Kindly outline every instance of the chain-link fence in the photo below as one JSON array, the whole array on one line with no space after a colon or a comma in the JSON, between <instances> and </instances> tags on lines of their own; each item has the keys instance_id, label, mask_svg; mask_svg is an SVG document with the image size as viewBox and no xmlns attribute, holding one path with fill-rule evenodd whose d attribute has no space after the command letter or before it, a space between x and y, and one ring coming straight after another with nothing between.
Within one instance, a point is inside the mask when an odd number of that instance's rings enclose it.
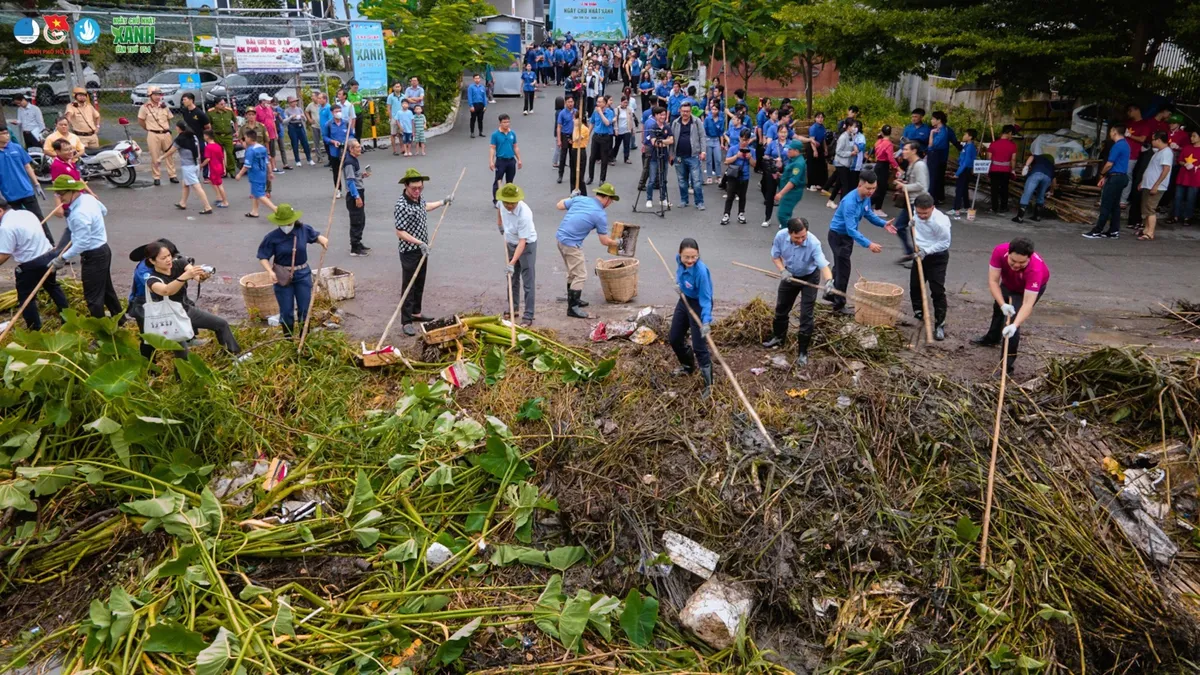
<instances>
[{"instance_id":1,"label":"chain-link fence","mask_svg":"<svg viewBox=\"0 0 1200 675\"><path fill-rule=\"evenodd\" d=\"M169 108L179 110L184 92L194 93L197 103L207 109L223 97L241 113L264 93L283 102L289 94L301 97L304 106L316 90L333 93L350 79L348 22L316 17L305 13L268 10L169 13L85 10L78 15L62 14L66 30L54 31L55 17L44 13L32 18L15 12L0 12L0 29L25 38L19 46L1 52L0 104L9 105L18 93L37 102L50 128L69 103L73 87L85 86L101 113L100 140L106 143L125 138L118 119L128 119L130 133L142 133L136 122L139 106L147 101L149 86L159 87ZM33 21L35 38L28 44L28 25ZM299 72L273 72L282 64Z\"/></svg>"}]
</instances>

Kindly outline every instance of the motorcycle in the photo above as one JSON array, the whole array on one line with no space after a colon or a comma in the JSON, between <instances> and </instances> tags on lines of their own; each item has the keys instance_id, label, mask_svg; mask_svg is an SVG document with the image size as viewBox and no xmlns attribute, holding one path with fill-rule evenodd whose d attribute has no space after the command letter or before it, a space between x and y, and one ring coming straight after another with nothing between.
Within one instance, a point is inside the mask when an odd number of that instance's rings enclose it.
<instances>
[{"instance_id":1,"label":"motorcycle","mask_svg":"<svg viewBox=\"0 0 1200 675\"><path fill-rule=\"evenodd\" d=\"M130 137L127 118L121 117L117 122L122 126L127 140L93 150L89 149L88 153L78 159L77 167L84 182L102 178L117 187L131 187L136 180L136 168L141 152L140 146ZM36 175L40 184L48 185L52 182L50 167L53 157L45 155L42 147L27 149Z\"/></svg>"}]
</instances>

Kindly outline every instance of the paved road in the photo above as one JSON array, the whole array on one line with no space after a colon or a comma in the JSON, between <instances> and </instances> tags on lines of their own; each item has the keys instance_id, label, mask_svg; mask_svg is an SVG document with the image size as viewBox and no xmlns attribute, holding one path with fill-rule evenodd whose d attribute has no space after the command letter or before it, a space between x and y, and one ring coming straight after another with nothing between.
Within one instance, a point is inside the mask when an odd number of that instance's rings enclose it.
<instances>
[{"instance_id":1,"label":"paved road","mask_svg":"<svg viewBox=\"0 0 1200 675\"><path fill-rule=\"evenodd\" d=\"M492 175L487 166L488 140L469 138L465 110L451 133L430 140L428 157L394 158L386 148L364 154L362 162L372 165L373 175L368 181L368 221L365 242L375 250L369 258L348 256L346 209L341 200L333 207L333 244L326 263L354 271L358 296L345 304L348 331L359 337L378 336L401 294L400 267L395 251L392 209L400 190L397 180L409 166L431 175L425 196L435 200L450 192L462 167L466 176L442 228L431 259L426 295L426 314L476 310L499 312L506 304L501 243L489 197ZM1071 306L1082 310L1135 312L1177 297L1200 299L1200 230L1162 231L1157 242L1086 240L1079 236L1085 227L1054 222L1016 225L1003 218L982 218L976 222L956 221L947 286L952 292L950 328L974 331L984 325L986 309L975 305L986 298L986 260L993 246L1019 234L1033 237L1053 273L1046 314ZM243 313L236 281L240 275L260 270L254 257L258 242L270 226L265 219L246 220L248 184L226 182L233 206L212 216L197 216L198 204L186 214L173 209L179 186L149 187L148 164L138 188L120 190L103 186L98 192L109 208L108 229L114 252L114 281L123 295L133 266L124 256L134 245L168 235L187 254L218 267L226 284L205 284L205 302L216 302L221 312L232 317ZM610 221L624 220L644 226L638 251L642 267L637 305L673 303L674 291L646 239L652 238L669 260L681 238L696 237L715 278L717 302L726 309L760 294L773 298L774 282L730 264L734 260L769 268L769 246L775 228L760 228L762 205L757 180L750 186L746 225L719 226L723 201L713 185L706 190L707 212L677 208L664 217L631 213L641 164L611 166L609 176L623 198L609 210ZM582 335L586 322L567 320L555 296L563 294L564 270L553 243L559 216L553 205L568 192L551 167L553 93L537 100L533 116L521 116L519 99L502 99L488 107L487 124L492 127L501 111L511 114L525 163L515 181L525 189L543 245L538 263L538 323ZM275 203L289 202L305 212L304 221L324 230L330 210L331 179L329 170L305 166L277 178ZM863 231L886 247L878 256L857 248L854 254L855 271L871 279L896 282L907 290L908 271L893 264L899 249L895 237L864 223ZM830 215L821 196L808 192L796 212L813 222L813 232L825 241ZM602 314L621 318L630 312L628 306L604 307L596 277L590 277L585 295ZM606 253L593 237L584 248L590 262ZM11 287L11 269L6 267L0 286ZM670 182L673 201L679 194L672 174ZM1076 322L1075 312L1058 323Z\"/></svg>"}]
</instances>

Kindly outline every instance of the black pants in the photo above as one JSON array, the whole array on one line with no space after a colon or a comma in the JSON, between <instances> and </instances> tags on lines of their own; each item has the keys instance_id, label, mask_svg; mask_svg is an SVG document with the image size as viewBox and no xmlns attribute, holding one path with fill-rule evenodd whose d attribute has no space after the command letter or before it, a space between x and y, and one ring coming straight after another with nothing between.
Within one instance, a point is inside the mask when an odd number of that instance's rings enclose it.
<instances>
[{"instance_id":1,"label":"black pants","mask_svg":"<svg viewBox=\"0 0 1200 675\"><path fill-rule=\"evenodd\" d=\"M891 164L885 161L876 161L874 169L877 179L877 188L872 197L873 208L877 210L882 210L887 192L889 181ZM858 188L856 183L855 188Z\"/></svg>"},{"instance_id":2,"label":"black pants","mask_svg":"<svg viewBox=\"0 0 1200 675\"><path fill-rule=\"evenodd\" d=\"M1128 212L1127 225L1132 228L1142 224L1140 204L1141 200L1141 192L1139 187L1146 169L1153 154L1152 150L1143 150L1134 166L1130 179L1134 183L1128 199Z\"/></svg>"},{"instance_id":3,"label":"black pants","mask_svg":"<svg viewBox=\"0 0 1200 675\"><path fill-rule=\"evenodd\" d=\"M104 317L106 308L111 316L118 317L123 310L111 278L111 250L106 243L99 247L81 254L81 270L80 274L85 302L92 317L99 318Z\"/></svg>"},{"instance_id":4,"label":"black pants","mask_svg":"<svg viewBox=\"0 0 1200 675\"><path fill-rule=\"evenodd\" d=\"M823 144L816 154L809 147L809 160L807 166L807 173L806 178L808 186L813 186L824 187L828 177L828 169Z\"/></svg>"},{"instance_id":5,"label":"black pants","mask_svg":"<svg viewBox=\"0 0 1200 675\"><path fill-rule=\"evenodd\" d=\"M472 104L470 115L469 125L472 136L475 134L476 124L478 127L478 134L483 137L484 131L484 122L483 117L485 110L485 105L481 103Z\"/></svg>"},{"instance_id":6,"label":"black pants","mask_svg":"<svg viewBox=\"0 0 1200 675\"><path fill-rule=\"evenodd\" d=\"M764 220L770 221L774 210L774 198L779 186L779 179L774 173L762 173L761 189L764 200L765 208L765 213Z\"/></svg>"},{"instance_id":7,"label":"black pants","mask_svg":"<svg viewBox=\"0 0 1200 675\"><path fill-rule=\"evenodd\" d=\"M232 354L237 355L242 351L228 321L214 314L199 309L193 305L187 305L186 312L198 337L200 330L210 330L215 333L219 344ZM144 303L135 304L131 303L128 315L134 317L140 332L144 332ZM143 340L138 348L143 357L151 360L155 350ZM174 352L177 358L186 358L188 351L186 345L183 350Z\"/></svg>"},{"instance_id":8,"label":"black pants","mask_svg":"<svg viewBox=\"0 0 1200 675\"><path fill-rule=\"evenodd\" d=\"M833 268L834 288L844 295L835 295L832 301L834 309L840 309L846 306L845 294L847 290L851 271L851 258L854 247L854 241L850 236L832 231L828 231L828 241L833 257Z\"/></svg>"},{"instance_id":9,"label":"black pants","mask_svg":"<svg viewBox=\"0 0 1200 675\"><path fill-rule=\"evenodd\" d=\"M496 201L496 193L500 185L501 178L506 183L510 183L514 180L517 169L517 163L515 157L511 158L505 158L497 157L495 160L494 180L492 186L492 190L489 196L490 201Z\"/></svg>"},{"instance_id":10,"label":"black pants","mask_svg":"<svg viewBox=\"0 0 1200 675\"><path fill-rule=\"evenodd\" d=\"M587 191L586 184L583 179L582 172L582 167L586 166L588 162L588 153L586 148L572 148L569 143L564 143L563 150L568 155L566 159L560 158L560 172L565 164L569 164L568 172L570 173L569 184L571 191L579 190L582 195L587 196Z\"/></svg>"},{"instance_id":11,"label":"black pants","mask_svg":"<svg viewBox=\"0 0 1200 675\"><path fill-rule=\"evenodd\" d=\"M571 134L559 134L558 159L558 179L562 178L568 162L566 155L568 153L574 154L571 145Z\"/></svg>"},{"instance_id":12,"label":"black pants","mask_svg":"<svg viewBox=\"0 0 1200 675\"><path fill-rule=\"evenodd\" d=\"M596 163L600 161L600 180L603 184L607 178L607 170L610 160L613 142L613 136L610 134L601 134L597 133L593 134L591 146L591 158L589 163L588 176L588 184L592 183L595 176Z\"/></svg>"},{"instance_id":13,"label":"black pants","mask_svg":"<svg viewBox=\"0 0 1200 675\"><path fill-rule=\"evenodd\" d=\"M363 203L361 207L356 205L356 200L347 194L345 200L349 218L349 235L351 251L356 252L362 250L362 238L365 227L366 218L365 215L366 197L364 188L359 188L358 191Z\"/></svg>"},{"instance_id":14,"label":"black pants","mask_svg":"<svg viewBox=\"0 0 1200 675\"><path fill-rule=\"evenodd\" d=\"M341 181L342 175L341 170L343 166L340 156L330 156L332 179L334 184L339 190L341 187ZM343 150L345 148L339 148L339 150Z\"/></svg>"},{"instance_id":15,"label":"black pants","mask_svg":"<svg viewBox=\"0 0 1200 675\"><path fill-rule=\"evenodd\" d=\"M1128 175L1122 173L1118 174L1109 173L1101 194L1099 214L1096 225L1092 228L1091 233L1106 233L1111 234L1119 232L1121 212L1120 205L1120 197L1123 189L1130 179ZM1132 219L1133 204L1131 198L1130 206ZM1107 231L1104 229L1107 223Z\"/></svg>"},{"instance_id":16,"label":"black pants","mask_svg":"<svg viewBox=\"0 0 1200 675\"><path fill-rule=\"evenodd\" d=\"M682 298L677 301L671 322L668 340L680 364L689 369L694 368L698 360L700 367L711 367L711 357L706 340L701 335L701 328L689 314ZM687 298L687 304L697 316L701 316L701 307L699 299ZM686 342L690 331L690 345Z\"/></svg>"},{"instance_id":17,"label":"black pants","mask_svg":"<svg viewBox=\"0 0 1200 675\"><path fill-rule=\"evenodd\" d=\"M42 212L39 201L35 194L25 198L8 202L11 208L27 211L35 215L41 221L45 220L45 216ZM56 243L47 224L43 223L42 228L45 235L52 246Z\"/></svg>"},{"instance_id":18,"label":"black pants","mask_svg":"<svg viewBox=\"0 0 1200 675\"><path fill-rule=\"evenodd\" d=\"M922 269L932 297L933 319L935 324L941 324L945 322L948 307L945 290L945 281L949 258L949 251L941 252L927 255L922 259ZM910 270L910 296L914 311L923 312L924 308L922 300L924 295L920 285L918 269L915 263Z\"/></svg>"},{"instance_id":19,"label":"black pants","mask_svg":"<svg viewBox=\"0 0 1200 675\"><path fill-rule=\"evenodd\" d=\"M790 314L798 296L801 297L800 323L798 335L803 336L811 336L814 329L814 309L818 292L816 287L782 279L778 287L772 330L773 337L782 338L786 337ZM815 270L806 276L797 278L810 284L817 285L820 280L820 270Z\"/></svg>"},{"instance_id":20,"label":"black pants","mask_svg":"<svg viewBox=\"0 0 1200 675\"><path fill-rule=\"evenodd\" d=\"M847 187L852 181L852 177L854 173L851 168L842 166L834 166L835 172L831 183L829 200L836 202L838 201L839 195L843 195L852 190L857 188L857 181L854 181L852 186Z\"/></svg>"},{"instance_id":21,"label":"black pants","mask_svg":"<svg viewBox=\"0 0 1200 675\"><path fill-rule=\"evenodd\" d=\"M997 212L1007 211L1009 203L1009 186L1011 173L1005 172L991 172L988 174L991 193L991 210Z\"/></svg>"},{"instance_id":22,"label":"black pants","mask_svg":"<svg viewBox=\"0 0 1200 675\"><path fill-rule=\"evenodd\" d=\"M523 91L523 102L524 104L523 111L533 112L534 106L534 97L535 91Z\"/></svg>"},{"instance_id":23,"label":"black pants","mask_svg":"<svg viewBox=\"0 0 1200 675\"><path fill-rule=\"evenodd\" d=\"M747 194L748 181L739 179L726 179L726 198L724 212L725 215L729 215L735 198L736 197L738 201L738 211L739 215L744 214Z\"/></svg>"},{"instance_id":24,"label":"black pants","mask_svg":"<svg viewBox=\"0 0 1200 675\"><path fill-rule=\"evenodd\" d=\"M15 281L18 305L23 304L46 272L55 254L52 252L38 258L17 266L15 274ZM49 276L42 285L42 290L47 293L60 312L68 308L68 302L64 292L57 282L55 272L51 272ZM40 330L42 325L37 298L31 301L22 314L23 319L30 330Z\"/></svg>"},{"instance_id":25,"label":"black pants","mask_svg":"<svg viewBox=\"0 0 1200 675\"><path fill-rule=\"evenodd\" d=\"M947 157L940 152L930 152L927 156L927 166L930 177L930 188L929 192L934 199L936 204L941 204L944 200L944 191Z\"/></svg>"},{"instance_id":26,"label":"black pants","mask_svg":"<svg viewBox=\"0 0 1200 675\"><path fill-rule=\"evenodd\" d=\"M420 250L399 253L402 266L402 287L407 288L412 282L412 288L405 300L401 310L401 320L402 324L412 323L412 316L421 314L424 287L428 265L428 261L423 265L418 273L417 269L422 257Z\"/></svg>"},{"instance_id":27,"label":"black pants","mask_svg":"<svg viewBox=\"0 0 1200 675\"><path fill-rule=\"evenodd\" d=\"M955 182L955 192L953 210L961 210L971 208L972 204L970 197L970 182L973 177L973 172L969 169L957 175Z\"/></svg>"},{"instance_id":28,"label":"black pants","mask_svg":"<svg viewBox=\"0 0 1200 675\"><path fill-rule=\"evenodd\" d=\"M642 93L640 96L641 107L640 108L642 111L651 109L651 98L652 98L650 94Z\"/></svg>"},{"instance_id":29,"label":"black pants","mask_svg":"<svg viewBox=\"0 0 1200 675\"><path fill-rule=\"evenodd\" d=\"M613 137L613 143L610 157L611 161L615 161L618 151L623 148L623 160L628 163L633 144L633 132L625 132L627 133L615 134Z\"/></svg>"},{"instance_id":30,"label":"black pants","mask_svg":"<svg viewBox=\"0 0 1200 675\"><path fill-rule=\"evenodd\" d=\"M588 94L585 99L584 118L590 118L593 111L594 111L596 98Z\"/></svg>"},{"instance_id":31,"label":"black pants","mask_svg":"<svg viewBox=\"0 0 1200 675\"><path fill-rule=\"evenodd\" d=\"M354 130L355 138L361 141L363 138L363 129L365 117L363 113L366 107L361 104L356 105L356 113L354 125ZM286 163L286 154L284 151L282 144L282 136L280 139L280 153L285 163Z\"/></svg>"},{"instance_id":32,"label":"black pants","mask_svg":"<svg viewBox=\"0 0 1200 675\"><path fill-rule=\"evenodd\" d=\"M990 327L984 339L990 342L999 343L1002 339L1002 330L1005 325L1005 318L998 303L993 302L993 308ZM1025 290L1013 291L1001 284L1002 297L1019 313L1024 300ZM1009 340L1009 361L1008 366L1011 370L1013 360L1018 352L1021 334L1019 326L1017 331ZM1045 284L1035 300L1035 305L1045 294L1049 284Z\"/></svg>"}]
</instances>

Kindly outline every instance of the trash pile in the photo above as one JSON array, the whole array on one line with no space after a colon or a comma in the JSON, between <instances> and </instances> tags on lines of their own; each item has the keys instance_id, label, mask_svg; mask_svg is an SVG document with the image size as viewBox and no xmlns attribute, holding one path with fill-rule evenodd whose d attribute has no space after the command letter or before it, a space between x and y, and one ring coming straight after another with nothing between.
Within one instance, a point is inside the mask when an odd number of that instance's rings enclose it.
<instances>
[{"instance_id":1,"label":"trash pile","mask_svg":"<svg viewBox=\"0 0 1200 675\"><path fill-rule=\"evenodd\" d=\"M1196 361L1108 349L1054 362L1037 381L1011 387L1005 404L988 568L978 569L981 512L996 386L907 368L892 354L903 341L893 329L855 329L822 311L808 381L772 367L752 375L765 353L749 344L771 311L758 301L713 328L778 449L765 442L727 385L717 382L711 402L699 400L700 380L670 378L670 349L615 341L579 348L491 317L461 317L466 334L386 367L360 368L360 347L337 332L314 331L302 354L261 328L238 329L256 357L236 366L209 345L148 373L134 337L108 320L69 315L61 332L16 334L4 349L0 403L0 662L126 673L412 673L447 669L488 672L802 672L1083 671L1102 673L1185 669L1200 658L1200 581L1194 555L1198 502L1195 457L1200 406Z\"/></svg>"}]
</instances>

